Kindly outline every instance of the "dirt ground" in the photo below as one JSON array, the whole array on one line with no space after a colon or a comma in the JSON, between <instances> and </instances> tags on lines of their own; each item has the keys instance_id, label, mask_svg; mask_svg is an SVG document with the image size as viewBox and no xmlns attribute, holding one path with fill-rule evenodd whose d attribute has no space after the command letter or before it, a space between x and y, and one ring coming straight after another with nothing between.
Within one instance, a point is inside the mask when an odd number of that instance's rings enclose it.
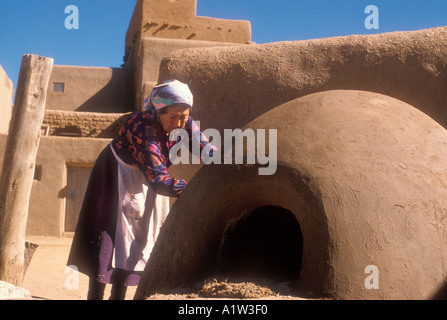
<instances>
[{"instance_id":1,"label":"dirt ground","mask_svg":"<svg viewBox=\"0 0 447 320\"><path fill-rule=\"evenodd\" d=\"M66 263L72 241L72 237L27 237L27 241L38 245L27 270L21 287L28 289L35 300L85 300L87 296L88 282L88 277L71 269L66 267ZM284 300L301 300L302 298L291 295L285 283L271 283L268 287L242 281L234 282L223 280L208 279L202 286L197 284L194 293L189 289L182 289L167 295L155 295L148 298L150 300L172 300L195 299L261 299ZM129 287L126 296L126 300L133 300L137 287ZM106 288L105 299L109 298L111 286L107 284Z\"/></svg>"},{"instance_id":2,"label":"dirt ground","mask_svg":"<svg viewBox=\"0 0 447 320\"><path fill-rule=\"evenodd\" d=\"M30 264L26 272L24 280L21 287L29 290L34 299L55 300L85 300L87 296L88 284L88 277L71 269L66 267L69 252L72 241L72 237L27 237L26 241L39 245L33 256ZM127 292L126 299L133 299L137 287L129 287ZM105 298L108 298L110 294L110 288L109 284L106 288Z\"/></svg>"}]
</instances>

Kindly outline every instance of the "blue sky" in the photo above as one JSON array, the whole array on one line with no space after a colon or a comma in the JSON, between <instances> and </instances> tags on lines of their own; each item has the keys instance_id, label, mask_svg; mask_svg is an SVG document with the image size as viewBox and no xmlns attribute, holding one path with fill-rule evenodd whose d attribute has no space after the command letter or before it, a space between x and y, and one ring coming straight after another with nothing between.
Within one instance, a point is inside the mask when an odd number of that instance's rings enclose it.
<instances>
[{"instance_id":1,"label":"blue sky","mask_svg":"<svg viewBox=\"0 0 447 320\"><path fill-rule=\"evenodd\" d=\"M30 53L54 58L56 65L72 65L120 67L124 51L124 38L136 1L132 0L2 0L0 4L0 64L16 85L22 54ZM407 31L447 25L447 0L224 0L197 0L197 15L228 19L250 20L252 27L252 41L259 43L320 38L357 34L370 34L397 31ZM79 30L69 30L65 28L65 8L70 5L75 5L79 10ZM369 5L375 5L379 11L379 30L365 28L365 19L370 15L365 13L365 8Z\"/></svg>"}]
</instances>

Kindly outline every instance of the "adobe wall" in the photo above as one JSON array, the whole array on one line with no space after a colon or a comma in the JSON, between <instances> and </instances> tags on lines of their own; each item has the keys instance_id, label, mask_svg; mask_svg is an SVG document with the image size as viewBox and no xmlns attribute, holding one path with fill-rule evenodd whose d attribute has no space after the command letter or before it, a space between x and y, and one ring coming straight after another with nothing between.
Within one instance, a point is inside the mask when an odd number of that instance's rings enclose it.
<instances>
[{"instance_id":1,"label":"adobe wall","mask_svg":"<svg viewBox=\"0 0 447 320\"><path fill-rule=\"evenodd\" d=\"M137 89L137 99L139 104L140 110L144 107L144 99L149 96L152 89L158 82L160 65L160 62L171 53L177 50L188 48L213 47L228 46L238 46L241 44L231 43L226 43L209 41L193 40L172 39L152 38L146 38L142 40L140 55L138 58L138 68L135 69L135 85Z\"/></svg>"},{"instance_id":2,"label":"adobe wall","mask_svg":"<svg viewBox=\"0 0 447 320\"><path fill-rule=\"evenodd\" d=\"M9 78L6 73L0 65L0 110L1 114L0 123L0 134L8 133L10 118L11 120L12 111L14 88L12 81Z\"/></svg>"},{"instance_id":3,"label":"adobe wall","mask_svg":"<svg viewBox=\"0 0 447 320\"><path fill-rule=\"evenodd\" d=\"M142 14L145 19L158 19L162 18L170 21L192 19L196 14L197 4L197 0L179 0L175 1L155 0L139 0L142 4Z\"/></svg>"},{"instance_id":4,"label":"adobe wall","mask_svg":"<svg viewBox=\"0 0 447 320\"><path fill-rule=\"evenodd\" d=\"M70 66L65 66L55 65L52 72L47 97L46 110L53 110L93 112L114 113L125 113L133 110L133 101L131 93L131 73L128 69L118 68L94 67ZM54 92L54 83L65 83L65 93Z\"/></svg>"},{"instance_id":5,"label":"adobe wall","mask_svg":"<svg viewBox=\"0 0 447 320\"><path fill-rule=\"evenodd\" d=\"M178 20L174 20L164 17L161 18L157 17L143 16L143 20L142 37L155 37L177 39L199 40L223 42L233 42L243 44L251 41L251 24L247 21L227 20L205 17L184 18L182 17ZM147 9L153 12L153 9Z\"/></svg>"},{"instance_id":6,"label":"adobe wall","mask_svg":"<svg viewBox=\"0 0 447 320\"><path fill-rule=\"evenodd\" d=\"M251 41L251 26L250 21L220 19L196 16L197 0L179 0L175 1L157 0L138 0L133 13L126 36L126 47L132 47L137 39L137 47L143 38L150 37L176 39L201 40L208 41L227 42L238 43L242 44Z\"/></svg>"},{"instance_id":7,"label":"adobe wall","mask_svg":"<svg viewBox=\"0 0 447 320\"><path fill-rule=\"evenodd\" d=\"M337 89L352 89L376 92L397 98L414 106L430 116L447 128L447 89L447 26L411 32L398 32L375 35L355 35L343 37L220 48L187 49L174 52L163 60L160 70L160 81L176 78L189 84L194 95L195 103L192 114L196 120L200 120L204 128L213 128L221 130L225 128L240 128L277 105L314 92Z\"/></svg>"},{"instance_id":8,"label":"adobe wall","mask_svg":"<svg viewBox=\"0 0 447 320\"><path fill-rule=\"evenodd\" d=\"M79 138L75 139L67 137L46 137L41 137L36 162L36 168L41 167L40 171L41 175L39 180L34 179L31 193L30 204L26 232L27 236L37 235L38 236L63 236L64 232L64 223L67 181L67 164L85 166L92 166L101 151L110 141L109 139ZM4 150L7 136L5 135L0 135L0 150ZM3 161L3 153L0 153L0 160Z\"/></svg>"},{"instance_id":9,"label":"adobe wall","mask_svg":"<svg viewBox=\"0 0 447 320\"><path fill-rule=\"evenodd\" d=\"M47 136L62 136L98 138L112 138L116 136L121 126L128 117L129 113L125 114L82 112L60 111L46 110L43 122L44 129L48 128Z\"/></svg>"}]
</instances>

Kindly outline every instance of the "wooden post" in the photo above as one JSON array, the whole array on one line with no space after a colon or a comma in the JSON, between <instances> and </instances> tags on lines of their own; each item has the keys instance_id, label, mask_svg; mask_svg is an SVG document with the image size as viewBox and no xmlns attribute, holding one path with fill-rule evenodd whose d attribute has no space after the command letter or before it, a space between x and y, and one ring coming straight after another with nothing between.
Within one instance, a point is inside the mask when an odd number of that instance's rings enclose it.
<instances>
[{"instance_id":1,"label":"wooden post","mask_svg":"<svg viewBox=\"0 0 447 320\"><path fill-rule=\"evenodd\" d=\"M0 280L13 284L17 286L21 284L23 277L26 226L30 196L34 173L37 150L40 141L41 127L45 111L45 104L49 80L53 66L53 59L32 55L24 55L22 58L16 94L5 151L0 181Z\"/></svg>"}]
</instances>

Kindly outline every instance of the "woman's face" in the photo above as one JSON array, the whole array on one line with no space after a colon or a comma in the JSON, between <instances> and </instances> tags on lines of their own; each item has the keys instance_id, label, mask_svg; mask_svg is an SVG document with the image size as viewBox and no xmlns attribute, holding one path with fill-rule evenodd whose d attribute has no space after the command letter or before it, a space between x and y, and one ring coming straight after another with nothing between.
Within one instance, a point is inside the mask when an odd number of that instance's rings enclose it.
<instances>
[{"instance_id":1,"label":"woman's face","mask_svg":"<svg viewBox=\"0 0 447 320\"><path fill-rule=\"evenodd\" d=\"M171 106L167 107L167 113L159 115L161 125L166 133L170 133L172 131L176 129L182 129L184 128L189 117L190 112L190 108L184 106L178 105L180 106Z\"/></svg>"}]
</instances>

